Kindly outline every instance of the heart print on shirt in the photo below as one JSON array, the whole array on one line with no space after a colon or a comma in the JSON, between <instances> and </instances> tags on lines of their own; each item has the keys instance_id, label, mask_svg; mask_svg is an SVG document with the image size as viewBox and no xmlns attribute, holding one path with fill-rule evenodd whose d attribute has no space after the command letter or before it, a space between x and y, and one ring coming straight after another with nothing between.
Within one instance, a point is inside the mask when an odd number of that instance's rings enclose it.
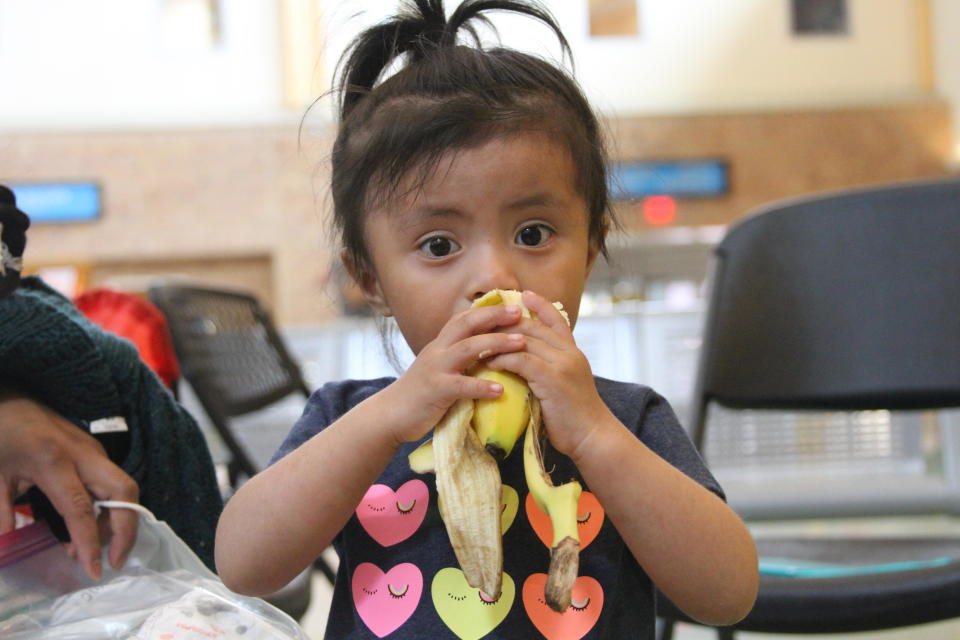
<instances>
[{"instance_id":1,"label":"heart print on shirt","mask_svg":"<svg viewBox=\"0 0 960 640\"><path fill-rule=\"evenodd\" d=\"M429 490L425 482L418 479L410 479L395 491L386 485L374 484L367 491L356 510L357 518L364 529L376 542L385 547L394 545L407 539L414 534L423 522L429 505Z\"/></svg>"}]
</instances>

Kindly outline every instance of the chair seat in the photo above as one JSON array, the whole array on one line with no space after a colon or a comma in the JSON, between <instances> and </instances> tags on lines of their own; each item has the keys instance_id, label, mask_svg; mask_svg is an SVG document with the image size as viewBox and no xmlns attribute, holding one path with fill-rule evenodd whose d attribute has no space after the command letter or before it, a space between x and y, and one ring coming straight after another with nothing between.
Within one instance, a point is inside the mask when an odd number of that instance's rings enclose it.
<instances>
[{"instance_id":1,"label":"chair seat","mask_svg":"<svg viewBox=\"0 0 960 640\"><path fill-rule=\"evenodd\" d=\"M311 579L312 571L310 567L297 575L286 585L279 590L263 597L265 601L280 609L297 621L301 620L311 604L313 588Z\"/></svg>"},{"instance_id":2,"label":"chair seat","mask_svg":"<svg viewBox=\"0 0 960 640\"><path fill-rule=\"evenodd\" d=\"M884 629L928 623L960 616L960 540L937 538L776 538L756 541L763 567L768 559L776 559L776 565L781 566L789 559L801 569L798 576L769 575L761 571L759 597L751 613L733 628L739 631L778 633L838 633ZM670 602L660 602L661 614L688 621ZM833 577L814 577L819 569L849 571L856 574ZM924 567L916 569L892 570L898 565Z\"/></svg>"}]
</instances>

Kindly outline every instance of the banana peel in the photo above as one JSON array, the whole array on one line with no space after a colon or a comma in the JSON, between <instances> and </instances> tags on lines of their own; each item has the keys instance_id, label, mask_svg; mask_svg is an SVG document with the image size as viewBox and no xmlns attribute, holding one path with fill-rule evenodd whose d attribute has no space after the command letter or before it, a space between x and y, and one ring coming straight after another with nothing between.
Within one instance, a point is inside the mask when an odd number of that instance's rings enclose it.
<instances>
[{"instance_id":1,"label":"banana peel","mask_svg":"<svg viewBox=\"0 0 960 640\"><path fill-rule=\"evenodd\" d=\"M578 575L580 542L577 516L582 487L576 480L555 486L549 473L545 470L541 443L543 436L539 402L534 398L531 402L531 409L529 423L524 436L523 457L525 477L529 491L538 507L548 515L553 529L553 538L544 596L545 601L553 610L562 613L570 606L572 589Z\"/></svg>"},{"instance_id":2,"label":"banana peel","mask_svg":"<svg viewBox=\"0 0 960 640\"><path fill-rule=\"evenodd\" d=\"M444 507L443 518L451 544L468 584L483 591L489 598L500 597L503 566L503 555L500 511L501 497L501 480L498 465L482 445L470 423L474 409L472 400L458 400L447 412L439 424L435 427L432 447L434 456L437 490Z\"/></svg>"}]
</instances>

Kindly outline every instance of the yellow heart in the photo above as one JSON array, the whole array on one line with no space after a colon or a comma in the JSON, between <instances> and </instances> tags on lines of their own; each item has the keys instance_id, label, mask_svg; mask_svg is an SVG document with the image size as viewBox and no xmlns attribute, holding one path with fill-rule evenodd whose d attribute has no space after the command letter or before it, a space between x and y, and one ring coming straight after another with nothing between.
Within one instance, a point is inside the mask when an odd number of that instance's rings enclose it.
<instances>
[{"instance_id":1,"label":"yellow heart","mask_svg":"<svg viewBox=\"0 0 960 640\"><path fill-rule=\"evenodd\" d=\"M432 581L431 590L434 606L441 619L461 640L477 640L488 634L501 623L509 611L515 599L515 583L508 574L503 573L501 595L497 600L493 601L483 595L481 591L468 585L462 571L456 568L448 567L437 572Z\"/></svg>"},{"instance_id":2,"label":"yellow heart","mask_svg":"<svg viewBox=\"0 0 960 640\"><path fill-rule=\"evenodd\" d=\"M501 531L504 535L512 524L518 512L519 502L518 492L513 488L507 485L502 485L501 494Z\"/></svg>"}]
</instances>

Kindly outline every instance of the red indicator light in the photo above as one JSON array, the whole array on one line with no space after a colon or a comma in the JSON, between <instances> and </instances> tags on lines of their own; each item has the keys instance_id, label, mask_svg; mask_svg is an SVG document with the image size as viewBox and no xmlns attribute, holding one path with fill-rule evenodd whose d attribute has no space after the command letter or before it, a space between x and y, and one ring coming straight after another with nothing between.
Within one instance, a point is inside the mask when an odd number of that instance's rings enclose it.
<instances>
[{"instance_id":1,"label":"red indicator light","mask_svg":"<svg viewBox=\"0 0 960 640\"><path fill-rule=\"evenodd\" d=\"M644 199L642 205L642 211L643 219L649 224L653 226L663 226L672 224L676 218L676 201L672 197L664 195L651 196Z\"/></svg>"}]
</instances>

